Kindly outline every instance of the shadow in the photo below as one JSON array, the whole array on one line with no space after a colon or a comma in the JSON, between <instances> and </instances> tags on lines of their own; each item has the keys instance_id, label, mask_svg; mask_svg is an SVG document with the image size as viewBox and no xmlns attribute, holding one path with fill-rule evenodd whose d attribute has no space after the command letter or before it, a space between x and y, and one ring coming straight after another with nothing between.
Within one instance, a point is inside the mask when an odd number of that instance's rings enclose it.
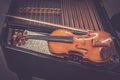
<instances>
[{"instance_id":1,"label":"shadow","mask_svg":"<svg viewBox=\"0 0 120 80\"><path fill-rule=\"evenodd\" d=\"M120 32L120 13L116 13L118 14L113 15L110 21L111 21L111 23L113 27L116 31Z\"/></svg>"}]
</instances>

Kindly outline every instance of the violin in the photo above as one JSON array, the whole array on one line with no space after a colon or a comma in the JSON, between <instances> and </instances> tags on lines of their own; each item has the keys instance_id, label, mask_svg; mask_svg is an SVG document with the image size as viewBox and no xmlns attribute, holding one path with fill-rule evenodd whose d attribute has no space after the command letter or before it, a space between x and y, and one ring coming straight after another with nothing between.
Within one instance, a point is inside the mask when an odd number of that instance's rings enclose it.
<instances>
[{"instance_id":1,"label":"violin","mask_svg":"<svg viewBox=\"0 0 120 80\"><path fill-rule=\"evenodd\" d=\"M56 30L50 35L53 36L73 36L73 41L72 43L58 42L48 41L49 48L51 52L57 55L65 55L69 54L70 51L72 51L83 57L84 59L88 59L90 61L97 63L102 63L108 61L111 57L113 53L113 42L110 34L106 33L107 32L101 31L91 32L85 35L79 36L80 35L75 35L69 31L65 30Z\"/></svg>"},{"instance_id":2,"label":"violin","mask_svg":"<svg viewBox=\"0 0 120 80\"><path fill-rule=\"evenodd\" d=\"M48 36L31 35L27 35L27 32L22 32L24 33L20 34L16 32L15 33L12 37L13 43L13 45L18 45L20 46L21 44L25 44L25 42L27 39L31 39L46 40L48 41L48 46L51 53L58 56L65 56L70 54L80 56L85 60L87 60L91 62L98 63L103 63L108 62L111 58L114 52L113 51L113 47L114 43L113 42L112 37L109 33L102 31L91 31L84 35L78 35L74 34L70 31L65 29L59 29L54 31Z\"/></svg>"}]
</instances>

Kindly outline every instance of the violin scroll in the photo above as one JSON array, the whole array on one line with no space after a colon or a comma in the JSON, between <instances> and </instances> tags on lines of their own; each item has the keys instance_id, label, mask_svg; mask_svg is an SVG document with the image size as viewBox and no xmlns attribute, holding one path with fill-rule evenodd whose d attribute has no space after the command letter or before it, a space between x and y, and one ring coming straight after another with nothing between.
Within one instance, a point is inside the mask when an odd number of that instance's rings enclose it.
<instances>
[{"instance_id":1,"label":"violin scroll","mask_svg":"<svg viewBox=\"0 0 120 80\"><path fill-rule=\"evenodd\" d=\"M17 46L15 45L21 46L19 45L24 45L26 43L27 39L26 40L27 32L28 31L15 31L12 37L12 45Z\"/></svg>"}]
</instances>

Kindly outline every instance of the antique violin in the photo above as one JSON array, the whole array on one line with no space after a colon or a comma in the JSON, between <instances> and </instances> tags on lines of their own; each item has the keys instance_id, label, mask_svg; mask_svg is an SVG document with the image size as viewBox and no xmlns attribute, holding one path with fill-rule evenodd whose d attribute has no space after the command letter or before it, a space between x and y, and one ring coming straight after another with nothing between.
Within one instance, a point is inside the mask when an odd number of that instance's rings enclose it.
<instances>
[{"instance_id":1,"label":"antique violin","mask_svg":"<svg viewBox=\"0 0 120 80\"><path fill-rule=\"evenodd\" d=\"M72 36L73 38L73 42L71 43L60 42L48 41L49 48L51 52L57 55L65 55L69 54L70 51L76 52L76 54L81 56L85 59L87 59L93 62L98 63L102 63L108 61L111 57L113 53L113 42L110 34L107 33L102 31L91 32L85 35L75 35L69 31L60 29L58 30L52 31L54 32L50 35L53 36Z\"/></svg>"},{"instance_id":2,"label":"antique violin","mask_svg":"<svg viewBox=\"0 0 120 80\"><path fill-rule=\"evenodd\" d=\"M15 33L12 38L14 42L14 46L15 45L19 44L17 45L25 44L26 39L30 39L47 40L48 42L48 44L50 52L54 54L55 55L61 56L65 56L70 54L70 52L73 52L73 55L81 56L83 59L87 59L89 61L96 63L104 63L108 61L109 61L113 54L113 41L111 35L109 33L102 31L100 31L90 32L84 35L76 35L71 32L71 31L63 29L59 29L54 31L49 35L51 36L47 36L31 35L27 35L27 32L23 32L23 34L21 34Z\"/></svg>"}]
</instances>

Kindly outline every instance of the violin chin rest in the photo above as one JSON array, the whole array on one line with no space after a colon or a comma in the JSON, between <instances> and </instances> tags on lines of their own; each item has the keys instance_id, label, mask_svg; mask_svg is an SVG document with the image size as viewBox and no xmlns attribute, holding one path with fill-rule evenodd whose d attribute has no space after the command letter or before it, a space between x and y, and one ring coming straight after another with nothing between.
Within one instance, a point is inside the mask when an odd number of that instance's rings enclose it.
<instances>
[{"instance_id":1,"label":"violin chin rest","mask_svg":"<svg viewBox=\"0 0 120 80\"><path fill-rule=\"evenodd\" d=\"M101 57L104 61L109 60L110 60L111 57L113 53L113 48L111 47L102 47L100 54Z\"/></svg>"}]
</instances>

